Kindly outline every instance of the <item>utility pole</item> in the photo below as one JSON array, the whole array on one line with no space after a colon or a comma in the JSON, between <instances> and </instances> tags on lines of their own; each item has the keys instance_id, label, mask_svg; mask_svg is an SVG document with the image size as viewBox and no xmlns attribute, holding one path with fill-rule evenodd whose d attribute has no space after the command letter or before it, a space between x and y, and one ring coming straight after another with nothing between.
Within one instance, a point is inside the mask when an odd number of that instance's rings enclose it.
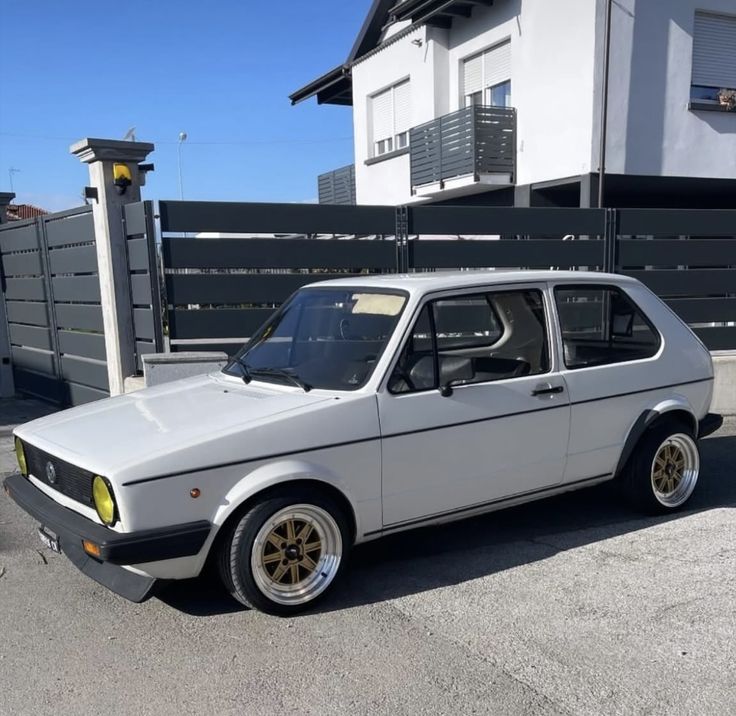
<instances>
[{"instance_id":1,"label":"utility pole","mask_svg":"<svg viewBox=\"0 0 736 716\"><path fill-rule=\"evenodd\" d=\"M606 157L608 110L609 78L610 62L611 30L612 0L606 0L606 12L604 42L604 56L600 123L601 127L600 138L599 165L598 198L598 207L603 208L605 197L605 179Z\"/></svg>"}]
</instances>

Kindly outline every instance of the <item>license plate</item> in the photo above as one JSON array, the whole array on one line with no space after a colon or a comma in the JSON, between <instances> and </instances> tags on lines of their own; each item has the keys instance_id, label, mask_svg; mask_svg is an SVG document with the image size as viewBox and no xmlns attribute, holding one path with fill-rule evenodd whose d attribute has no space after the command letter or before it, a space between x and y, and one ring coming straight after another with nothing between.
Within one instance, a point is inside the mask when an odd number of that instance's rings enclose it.
<instances>
[{"instance_id":1,"label":"license plate","mask_svg":"<svg viewBox=\"0 0 736 716\"><path fill-rule=\"evenodd\" d=\"M41 541L46 547L57 554L61 554L61 549L58 537L43 527L38 529L38 533Z\"/></svg>"}]
</instances>

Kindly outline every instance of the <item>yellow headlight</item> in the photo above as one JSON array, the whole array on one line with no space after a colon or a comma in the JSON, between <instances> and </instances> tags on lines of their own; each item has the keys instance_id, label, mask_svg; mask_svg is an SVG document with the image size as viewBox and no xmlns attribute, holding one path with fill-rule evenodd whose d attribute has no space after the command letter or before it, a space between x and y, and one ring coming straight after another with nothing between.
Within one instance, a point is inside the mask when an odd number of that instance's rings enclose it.
<instances>
[{"instance_id":1,"label":"yellow headlight","mask_svg":"<svg viewBox=\"0 0 736 716\"><path fill-rule=\"evenodd\" d=\"M15 440L15 451L20 471L23 476L26 477L28 476L28 469L23 444L21 440L16 437Z\"/></svg>"},{"instance_id":2,"label":"yellow headlight","mask_svg":"<svg viewBox=\"0 0 736 716\"><path fill-rule=\"evenodd\" d=\"M116 514L115 504L111 488L105 479L99 476L94 476L92 487L93 500L97 513L101 520L106 525L111 525L115 522Z\"/></svg>"}]
</instances>

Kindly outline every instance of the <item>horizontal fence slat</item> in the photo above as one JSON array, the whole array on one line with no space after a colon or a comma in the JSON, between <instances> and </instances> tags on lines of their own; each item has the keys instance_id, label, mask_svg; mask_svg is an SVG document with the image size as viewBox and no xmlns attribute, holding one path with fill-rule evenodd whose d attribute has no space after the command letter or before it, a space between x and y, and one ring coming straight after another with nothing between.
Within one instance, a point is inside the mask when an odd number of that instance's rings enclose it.
<instances>
[{"instance_id":1,"label":"horizontal fence slat","mask_svg":"<svg viewBox=\"0 0 736 716\"><path fill-rule=\"evenodd\" d=\"M6 277L17 276L37 276L42 274L42 269L40 255L37 251L30 252L4 255L2 259L3 270Z\"/></svg>"},{"instance_id":2,"label":"horizontal fence slat","mask_svg":"<svg viewBox=\"0 0 736 716\"><path fill-rule=\"evenodd\" d=\"M136 202L124 206L124 212L126 236L142 235L146 233L145 206L145 202Z\"/></svg>"},{"instance_id":3,"label":"horizontal fence slat","mask_svg":"<svg viewBox=\"0 0 736 716\"><path fill-rule=\"evenodd\" d=\"M38 249L38 241L36 223L35 222L20 226L15 226L11 225L5 228L0 228L0 250L3 254L32 249Z\"/></svg>"},{"instance_id":4,"label":"horizontal fence slat","mask_svg":"<svg viewBox=\"0 0 736 716\"><path fill-rule=\"evenodd\" d=\"M719 294L736 293L736 269L693 269L691 270L654 270L622 271L626 275L631 276L639 280L660 296L714 296Z\"/></svg>"},{"instance_id":5,"label":"horizontal fence slat","mask_svg":"<svg viewBox=\"0 0 736 716\"><path fill-rule=\"evenodd\" d=\"M16 392L23 394L32 395L54 403L63 403L64 384L54 376L29 370L23 369L14 364L13 369L13 374L14 384Z\"/></svg>"},{"instance_id":6,"label":"horizontal fence slat","mask_svg":"<svg viewBox=\"0 0 736 716\"><path fill-rule=\"evenodd\" d=\"M11 350L13 365L19 368L54 375L54 354L50 352L20 347L12 346Z\"/></svg>"},{"instance_id":7,"label":"horizontal fence slat","mask_svg":"<svg viewBox=\"0 0 736 716\"><path fill-rule=\"evenodd\" d=\"M61 372L64 379L71 382L104 390L109 390L107 367L104 362L70 356L66 355L61 357Z\"/></svg>"},{"instance_id":8,"label":"horizontal fence slat","mask_svg":"<svg viewBox=\"0 0 736 716\"><path fill-rule=\"evenodd\" d=\"M62 218L44 218L48 245L50 247L94 242L95 238L92 209L90 206L86 212Z\"/></svg>"},{"instance_id":9,"label":"horizontal fence slat","mask_svg":"<svg viewBox=\"0 0 736 716\"><path fill-rule=\"evenodd\" d=\"M86 333L61 330L58 333L59 349L62 354L90 358L103 361L106 359L105 340L103 334Z\"/></svg>"},{"instance_id":10,"label":"horizontal fence slat","mask_svg":"<svg viewBox=\"0 0 736 716\"><path fill-rule=\"evenodd\" d=\"M275 309L265 308L254 308L252 309L227 309L175 310L170 313L170 328L172 337L179 339L218 338L243 338L250 337L273 313Z\"/></svg>"},{"instance_id":11,"label":"horizontal fence slat","mask_svg":"<svg viewBox=\"0 0 736 716\"><path fill-rule=\"evenodd\" d=\"M695 298L691 299L669 299L665 302L685 321L691 323L724 322L736 322L736 298Z\"/></svg>"},{"instance_id":12,"label":"horizontal fence slat","mask_svg":"<svg viewBox=\"0 0 736 716\"><path fill-rule=\"evenodd\" d=\"M409 234L490 235L500 234L531 235L603 235L605 230L605 210L601 209L480 207L434 206L420 207L409 207Z\"/></svg>"},{"instance_id":13,"label":"horizontal fence slat","mask_svg":"<svg viewBox=\"0 0 736 716\"><path fill-rule=\"evenodd\" d=\"M45 292L44 283L42 278L21 278L17 279L7 279L6 284L5 297L9 300L17 299L34 301L43 301L45 298Z\"/></svg>"},{"instance_id":14,"label":"horizontal fence slat","mask_svg":"<svg viewBox=\"0 0 736 716\"><path fill-rule=\"evenodd\" d=\"M394 269L396 262L396 248L394 240L379 240L265 239L205 239L163 238L162 243L166 268L230 268L275 269L279 268L330 269L350 268L363 269Z\"/></svg>"},{"instance_id":15,"label":"horizontal fence slat","mask_svg":"<svg viewBox=\"0 0 736 716\"><path fill-rule=\"evenodd\" d=\"M704 343L708 349L712 351L723 350L736 350L736 325L729 327L698 327L692 329Z\"/></svg>"},{"instance_id":16,"label":"horizontal fence slat","mask_svg":"<svg viewBox=\"0 0 736 716\"><path fill-rule=\"evenodd\" d=\"M44 327L21 325L10 323L9 328L10 341L13 345L30 347L42 349L48 351L52 351L50 332L48 328Z\"/></svg>"},{"instance_id":17,"label":"horizontal fence slat","mask_svg":"<svg viewBox=\"0 0 736 716\"><path fill-rule=\"evenodd\" d=\"M139 339L155 339L155 334L153 313L151 309L137 308L133 311L135 337Z\"/></svg>"},{"instance_id":18,"label":"horizontal fence slat","mask_svg":"<svg viewBox=\"0 0 736 716\"><path fill-rule=\"evenodd\" d=\"M152 296L150 278L148 274L134 274L130 276L132 302L135 305L150 305L152 301Z\"/></svg>"},{"instance_id":19,"label":"horizontal fence slat","mask_svg":"<svg viewBox=\"0 0 736 716\"><path fill-rule=\"evenodd\" d=\"M6 312L8 321L10 322L35 325L40 326L48 326L47 304L44 302L16 301L6 300Z\"/></svg>"},{"instance_id":20,"label":"horizontal fence slat","mask_svg":"<svg viewBox=\"0 0 736 716\"><path fill-rule=\"evenodd\" d=\"M65 404L73 406L81 405L109 397L109 392L88 386L66 381L62 385Z\"/></svg>"},{"instance_id":21,"label":"horizontal fence slat","mask_svg":"<svg viewBox=\"0 0 736 716\"><path fill-rule=\"evenodd\" d=\"M619 235L674 235L703 236L736 236L736 210L692 209L620 209L619 214Z\"/></svg>"},{"instance_id":22,"label":"horizontal fence slat","mask_svg":"<svg viewBox=\"0 0 736 716\"><path fill-rule=\"evenodd\" d=\"M201 304L228 304L232 305L281 303L299 288L307 284L335 278L348 278L350 274L215 274L186 274L182 275L167 275L166 280L168 303L174 305Z\"/></svg>"},{"instance_id":23,"label":"horizontal fence slat","mask_svg":"<svg viewBox=\"0 0 736 716\"><path fill-rule=\"evenodd\" d=\"M604 242L600 241L512 240L420 240L413 240L410 245L414 258L414 267L420 268L520 267L585 266L598 266L603 264L604 256Z\"/></svg>"},{"instance_id":24,"label":"horizontal fence slat","mask_svg":"<svg viewBox=\"0 0 736 716\"><path fill-rule=\"evenodd\" d=\"M86 302L91 303L100 301L100 288L99 279L96 275L88 276L55 277L52 279L55 302Z\"/></svg>"},{"instance_id":25,"label":"horizontal fence slat","mask_svg":"<svg viewBox=\"0 0 736 716\"><path fill-rule=\"evenodd\" d=\"M663 239L647 240L637 239L619 240L618 247L619 255L618 264L623 267L628 266L666 265L671 266L683 265L693 267L736 265L736 239L718 239L672 240Z\"/></svg>"},{"instance_id":26,"label":"horizontal fence slat","mask_svg":"<svg viewBox=\"0 0 736 716\"><path fill-rule=\"evenodd\" d=\"M62 329L75 329L101 332L104 330L101 305L88 305L56 304L56 310L57 326Z\"/></svg>"},{"instance_id":27,"label":"horizontal fence slat","mask_svg":"<svg viewBox=\"0 0 736 716\"><path fill-rule=\"evenodd\" d=\"M395 208L390 206L350 206L307 204L288 204L160 201L159 206L162 232L194 232L316 234L322 233L341 234L392 234L395 229Z\"/></svg>"},{"instance_id":28,"label":"horizontal fence slat","mask_svg":"<svg viewBox=\"0 0 736 716\"><path fill-rule=\"evenodd\" d=\"M146 238L137 238L135 239L129 239L127 243L128 249L129 269L133 271L140 270L148 271L149 266L148 242Z\"/></svg>"},{"instance_id":29,"label":"horizontal fence slat","mask_svg":"<svg viewBox=\"0 0 736 716\"><path fill-rule=\"evenodd\" d=\"M49 261L52 274L75 274L96 273L98 269L96 249L94 245L88 245L84 246L66 247L49 251Z\"/></svg>"}]
</instances>

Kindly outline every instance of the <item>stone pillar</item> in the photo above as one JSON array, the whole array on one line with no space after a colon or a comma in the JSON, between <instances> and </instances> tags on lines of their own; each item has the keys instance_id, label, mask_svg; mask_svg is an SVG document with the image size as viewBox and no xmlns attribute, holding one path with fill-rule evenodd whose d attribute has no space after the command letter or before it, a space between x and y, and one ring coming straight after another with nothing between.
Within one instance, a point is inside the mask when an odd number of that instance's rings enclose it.
<instances>
[{"instance_id":1,"label":"stone pillar","mask_svg":"<svg viewBox=\"0 0 736 716\"><path fill-rule=\"evenodd\" d=\"M126 242L122 221L122 207L126 204L141 201L140 189L145 175L137 167L154 149L154 144L103 139L85 138L70 147L70 152L89 166L91 188L96 191L96 198L92 199L102 311L110 391L112 396L124 394L124 380L136 373L135 352L135 337L130 292ZM114 167L117 163L126 165L130 173L130 183L122 195L114 182Z\"/></svg>"},{"instance_id":2,"label":"stone pillar","mask_svg":"<svg viewBox=\"0 0 736 716\"><path fill-rule=\"evenodd\" d=\"M0 399L14 396L14 385L11 360L9 335L4 293L0 297ZM6 214L6 209L8 205L15 197L15 193L5 192L0 192L0 224L4 223L7 219Z\"/></svg>"}]
</instances>

